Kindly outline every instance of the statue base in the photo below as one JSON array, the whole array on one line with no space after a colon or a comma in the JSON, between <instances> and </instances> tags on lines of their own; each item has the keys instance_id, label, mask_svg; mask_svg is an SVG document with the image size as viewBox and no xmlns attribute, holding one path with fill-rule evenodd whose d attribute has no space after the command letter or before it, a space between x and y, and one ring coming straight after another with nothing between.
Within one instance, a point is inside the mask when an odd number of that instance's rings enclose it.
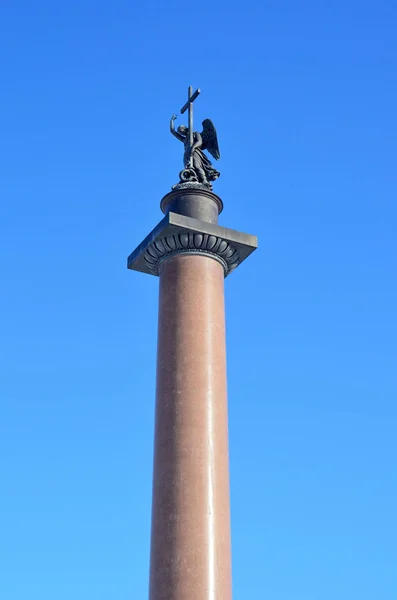
<instances>
[{"instance_id":1,"label":"statue base","mask_svg":"<svg viewBox=\"0 0 397 600\"><path fill-rule=\"evenodd\" d=\"M194 188L208 190L212 191L212 184L208 181L204 182L200 182L196 170L192 167L187 167L179 173L180 180L178 184L172 186L172 190Z\"/></svg>"},{"instance_id":2,"label":"statue base","mask_svg":"<svg viewBox=\"0 0 397 600\"><path fill-rule=\"evenodd\" d=\"M212 185L208 184L204 184L196 182L178 182L180 183L174 185L171 189L174 191L175 190L193 189L204 190L212 190Z\"/></svg>"}]
</instances>

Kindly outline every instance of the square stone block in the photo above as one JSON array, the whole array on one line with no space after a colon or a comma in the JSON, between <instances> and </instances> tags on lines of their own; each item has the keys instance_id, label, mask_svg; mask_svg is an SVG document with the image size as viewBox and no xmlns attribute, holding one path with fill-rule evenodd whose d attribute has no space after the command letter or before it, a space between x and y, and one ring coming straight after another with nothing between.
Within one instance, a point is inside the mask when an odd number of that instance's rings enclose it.
<instances>
[{"instance_id":1,"label":"square stone block","mask_svg":"<svg viewBox=\"0 0 397 600\"><path fill-rule=\"evenodd\" d=\"M175 213L169 212L129 256L127 265L128 269L134 270L153 275L158 275L161 262L171 256L182 253L207 255L217 260L223 265L226 276L247 258L258 246L258 237Z\"/></svg>"}]
</instances>

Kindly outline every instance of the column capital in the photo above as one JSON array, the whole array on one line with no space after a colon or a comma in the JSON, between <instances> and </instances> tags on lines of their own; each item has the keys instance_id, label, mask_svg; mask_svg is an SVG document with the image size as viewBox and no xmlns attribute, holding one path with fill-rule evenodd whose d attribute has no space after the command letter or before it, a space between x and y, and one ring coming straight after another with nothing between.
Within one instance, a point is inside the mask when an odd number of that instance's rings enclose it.
<instances>
[{"instance_id":1,"label":"column capital","mask_svg":"<svg viewBox=\"0 0 397 600\"><path fill-rule=\"evenodd\" d=\"M169 211L164 218L129 256L127 265L128 269L134 270L153 275L159 275L159 270L163 261L177 254L195 254L209 256L222 264L226 276L246 259L258 246L257 237L230 229L225 228L218 225Z\"/></svg>"}]
</instances>

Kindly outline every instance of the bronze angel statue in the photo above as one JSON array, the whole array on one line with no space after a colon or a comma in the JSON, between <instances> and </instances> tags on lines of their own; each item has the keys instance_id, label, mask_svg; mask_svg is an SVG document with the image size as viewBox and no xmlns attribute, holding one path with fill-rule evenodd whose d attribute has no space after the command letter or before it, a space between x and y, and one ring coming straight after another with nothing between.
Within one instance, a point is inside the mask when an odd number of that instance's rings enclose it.
<instances>
[{"instance_id":1,"label":"bronze angel statue","mask_svg":"<svg viewBox=\"0 0 397 600\"><path fill-rule=\"evenodd\" d=\"M177 116L173 115L170 122L170 130L173 135L184 144L185 149L184 154L184 169L180 174L181 182L198 182L212 190L211 182L216 180L221 174L215 169L203 151L207 150L217 161L220 157L217 136L215 127L210 119L205 119L202 123L203 129L201 133L195 131L191 142L188 127L181 125L175 131L174 122Z\"/></svg>"}]
</instances>

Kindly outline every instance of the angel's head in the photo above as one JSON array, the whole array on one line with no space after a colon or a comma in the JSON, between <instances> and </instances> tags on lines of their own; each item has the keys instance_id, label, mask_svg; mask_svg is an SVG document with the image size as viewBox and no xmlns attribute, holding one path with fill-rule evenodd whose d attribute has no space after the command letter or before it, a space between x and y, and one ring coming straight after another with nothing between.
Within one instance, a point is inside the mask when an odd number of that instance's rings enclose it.
<instances>
[{"instance_id":1,"label":"angel's head","mask_svg":"<svg viewBox=\"0 0 397 600\"><path fill-rule=\"evenodd\" d=\"M177 128L178 133L180 133L182 135L187 135L188 129L186 126L182 125Z\"/></svg>"}]
</instances>

